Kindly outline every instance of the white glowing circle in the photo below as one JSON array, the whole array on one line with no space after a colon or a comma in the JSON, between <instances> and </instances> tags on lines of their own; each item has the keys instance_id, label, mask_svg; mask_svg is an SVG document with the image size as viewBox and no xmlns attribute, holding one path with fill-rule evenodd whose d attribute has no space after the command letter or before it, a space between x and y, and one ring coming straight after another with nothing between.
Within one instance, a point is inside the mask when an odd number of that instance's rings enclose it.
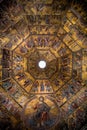
<instances>
[{"instance_id":1,"label":"white glowing circle","mask_svg":"<svg viewBox=\"0 0 87 130\"><path fill-rule=\"evenodd\" d=\"M40 60L38 64L41 69L44 69L46 66L46 62L42 60L41 61Z\"/></svg>"}]
</instances>

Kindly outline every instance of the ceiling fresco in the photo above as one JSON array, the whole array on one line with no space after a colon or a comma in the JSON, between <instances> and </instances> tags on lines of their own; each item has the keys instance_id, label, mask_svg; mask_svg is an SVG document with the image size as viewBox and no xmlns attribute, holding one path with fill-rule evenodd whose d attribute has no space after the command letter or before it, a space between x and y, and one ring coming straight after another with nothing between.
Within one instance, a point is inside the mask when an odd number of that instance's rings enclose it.
<instances>
[{"instance_id":1,"label":"ceiling fresco","mask_svg":"<svg viewBox=\"0 0 87 130\"><path fill-rule=\"evenodd\" d=\"M0 129L11 130L15 130L19 129L24 130L86 130L87 128L87 15L86 8L87 4L86 0L83 3L82 0L78 1L66 0L18 0L2 0L0 3ZM45 61L46 65L44 68L40 68L39 63L41 61Z\"/></svg>"}]
</instances>

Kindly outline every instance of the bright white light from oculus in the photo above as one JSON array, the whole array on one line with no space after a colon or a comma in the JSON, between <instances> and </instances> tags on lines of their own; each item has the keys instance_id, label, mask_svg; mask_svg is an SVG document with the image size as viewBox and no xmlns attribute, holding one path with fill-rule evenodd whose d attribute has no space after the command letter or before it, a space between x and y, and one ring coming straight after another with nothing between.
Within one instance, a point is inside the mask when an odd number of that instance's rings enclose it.
<instances>
[{"instance_id":1,"label":"bright white light from oculus","mask_svg":"<svg viewBox=\"0 0 87 130\"><path fill-rule=\"evenodd\" d=\"M38 64L41 69L44 69L46 66L46 62L42 60L41 61L40 60Z\"/></svg>"}]
</instances>

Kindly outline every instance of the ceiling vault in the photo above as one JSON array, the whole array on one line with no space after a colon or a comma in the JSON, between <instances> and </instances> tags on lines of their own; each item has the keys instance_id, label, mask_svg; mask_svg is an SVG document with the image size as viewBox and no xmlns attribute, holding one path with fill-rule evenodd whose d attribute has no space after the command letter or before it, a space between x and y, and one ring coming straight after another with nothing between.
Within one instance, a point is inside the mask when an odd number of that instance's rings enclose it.
<instances>
[{"instance_id":1,"label":"ceiling vault","mask_svg":"<svg viewBox=\"0 0 87 130\"><path fill-rule=\"evenodd\" d=\"M18 129L25 130L86 130L87 128L87 9L86 11L87 4L87 0L82 1L82 0L64 0L13 0L0 0L0 130L16 130Z\"/></svg>"}]
</instances>

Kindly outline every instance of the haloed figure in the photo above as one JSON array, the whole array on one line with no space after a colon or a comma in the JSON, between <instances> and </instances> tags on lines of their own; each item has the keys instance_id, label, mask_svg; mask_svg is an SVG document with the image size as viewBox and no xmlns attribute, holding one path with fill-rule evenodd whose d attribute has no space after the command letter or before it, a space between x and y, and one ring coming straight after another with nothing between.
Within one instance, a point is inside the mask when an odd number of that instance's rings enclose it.
<instances>
[{"instance_id":1,"label":"haloed figure","mask_svg":"<svg viewBox=\"0 0 87 130\"><path fill-rule=\"evenodd\" d=\"M46 124L49 119L49 115L50 107L44 102L44 98L42 97L41 96L40 102L35 105L34 109L36 112L35 111L35 116L34 116L37 123L37 127L41 127L42 125L42 127L46 125L48 124Z\"/></svg>"}]
</instances>

